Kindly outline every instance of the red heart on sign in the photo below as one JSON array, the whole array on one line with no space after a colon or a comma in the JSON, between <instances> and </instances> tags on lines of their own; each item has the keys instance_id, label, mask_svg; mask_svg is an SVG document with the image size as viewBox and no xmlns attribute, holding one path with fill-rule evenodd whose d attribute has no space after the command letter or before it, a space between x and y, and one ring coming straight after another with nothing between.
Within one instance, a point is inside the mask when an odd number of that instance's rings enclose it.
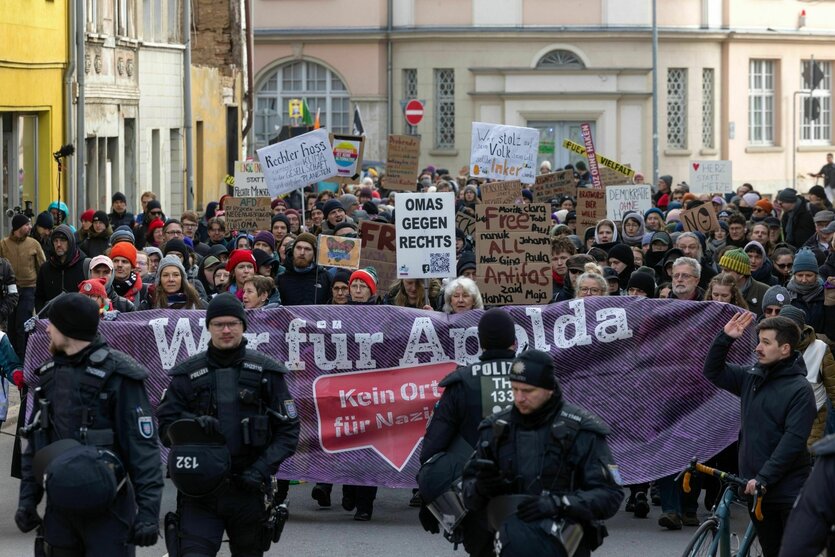
<instances>
[{"instance_id":1,"label":"red heart on sign","mask_svg":"<svg viewBox=\"0 0 835 557\"><path fill-rule=\"evenodd\" d=\"M694 170L697 171L700 165L699 163L693 163L692 165Z\"/></svg>"}]
</instances>

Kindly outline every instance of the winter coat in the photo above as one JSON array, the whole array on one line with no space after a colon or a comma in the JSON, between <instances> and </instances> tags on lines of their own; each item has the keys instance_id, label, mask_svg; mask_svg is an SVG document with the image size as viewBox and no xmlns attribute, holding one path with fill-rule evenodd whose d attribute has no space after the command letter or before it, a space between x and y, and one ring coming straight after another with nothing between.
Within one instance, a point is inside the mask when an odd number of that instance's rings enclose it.
<instances>
[{"instance_id":1,"label":"winter coat","mask_svg":"<svg viewBox=\"0 0 835 557\"><path fill-rule=\"evenodd\" d=\"M101 234L96 234L91 228L83 241L79 243L79 249L85 253L88 257L92 258L100 255L104 255L109 248L109 239L112 234L112 230L109 225Z\"/></svg>"},{"instance_id":2,"label":"winter coat","mask_svg":"<svg viewBox=\"0 0 835 557\"><path fill-rule=\"evenodd\" d=\"M277 277L276 282L283 306L302 305L317 305L330 303L331 297L331 280L328 272L324 267L318 266L318 273L316 263L310 268L302 271L297 270L290 262L284 273Z\"/></svg>"},{"instance_id":3,"label":"winter coat","mask_svg":"<svg viewBox=\"0 0 835 557\"><path fill-rule=\"evenodd\" d=\"M742 288L742 294L748 306L749 310L756 314L758 319L763 315L762 300L769 286L753 279L754 278L749 278L743 290Z\"/></svg>"},{"instance_id":4,"label":"winter coat","mask_svg":"<svg viewBox=\"0 0 835 557\"><path fill-rule=\"evenodd\" d=\"M134 215L130 212L126 211L125 213L119 214L112 211L108 216L111 228L114 230L120 226L125 225L132 229L134 228L135 220Z\"/></svg>"},{"instance_id":5,"label":"winter coat","mask_svg":"<svg viewBox=\"0 0 835 557\"><path fill-rule=\"evenodd\" d=\"M794 209L789 212L784 212L781 218L781 224L785 237L786 242L799 249L803 246L806 241L815 234L815 227L812 215L809 210L805 201L798 199Z\"/></svg>"},{"instance_id":6,"label":"winter coat","mask_svg":"<svg viewBox=\"0 0 835 557\"><path fill-rule=\"evenodd\" d=\"M83 267L83 263L86 255L80 251L76 244L74 235L68 225L61 224L52 234L63 232L68 239L68 247L67 254L61 260L53 253L46 262L39 268L35 293L35 305L36 311L40 311L50 300L65 292L78 292L78 284L86 279Z\"/></svg>"},{"instance_id":7,"label":"winter coat","mask_svg":"<svg viewBox=\"0 0 835 557\"><path fill-rule=\"evenodd\" d=\"M722 331L715 338L706 359L703 371L705 377L719 387L741 398L741 428L739 446L739 469L742 477L755 479L766 487L769 504L791 505L800 491L811 468L810 456L805 445L817 412L812 388L806 378L807 370L801 354L795 350L789 357L766 368L758 364L745 366L726 363L733 339Z\"/></svg>"}]
</instances>

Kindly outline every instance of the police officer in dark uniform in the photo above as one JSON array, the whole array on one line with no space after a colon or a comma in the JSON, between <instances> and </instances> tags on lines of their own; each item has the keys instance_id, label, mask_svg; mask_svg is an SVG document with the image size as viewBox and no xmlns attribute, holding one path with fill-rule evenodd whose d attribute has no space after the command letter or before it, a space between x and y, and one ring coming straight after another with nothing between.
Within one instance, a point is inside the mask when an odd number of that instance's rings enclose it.
<instances>
[{"instance_id":1,"label":"police officer in dark uniform","mask_svg":"<svg viewBox=\"0 0 835 557\"><path fill-rule=\"evenodd\" d=\"M828 555L835 555L835 491L835 433L822 439L811 447L815 458L815 464L789 516L784 533L780 557L817 557L825 547Z\"/></svg>"},{"instance_id":2,"label":"police officer in dark uniform","mask_svg":"<svg viewBox=\"0 0 835 557\"><path fill-rule=\"evenodd\" d=\"M247 325L245 311L240 301L232 294L224 293L212 299L206 311L206 325L212 337L207 352L194 356L170 369L171 381L157 410L161 439L166 446L172 445L167 431L180 418L195 418L205 432L224 435L231 458L231 475L216 491L199 498L178 493L179 541L178 555L182 557L215 556L220 549L224 528L229 535L231 552L234 557L261 557L273 538L264 501L271 496L272 480L281 462L293 454L297 447L300 428L296 407L285 382L286 367L271 358L248 348L243 335ZM179 472L187 475L194 472L184 459L182 470L169 463L169 472L176 485Z\"/></svg>"},{"instance_id":3,"label":"police officer in dark uniform","mask_svg":"<svg viewBox=\"0 0 835 557\"><path fill-rule=\"evenodd\" d=\"M512 405L512 396L508 379L516 348L515 325L508 312L495 307L485 312L478 323L478 338L483 351L478 363L460 367L443 379L439 385L445 389L436 407L424 438L420 458L421 465L427 463L432 457L451 450L456 444L465 443L459 456L464 462L471 455L478 440L478 427L482 420L498 410L502 410ZM466 514L460 526L465 550L472 556L493 556L492 536L487 526L486 515L482 510ZM419 517L424 528L429 532L439 533L439 522L425 505L420 510ZM424 482L443 482L444 478L428 477Z\"/></svg>"},{"instance_id":4,"label":"police officer in dark uniform","mask_svg":"<svg viewBox=\"0 0 835 557\"><path fill-rule=\"evenodd\" d=\"M552 555L574 557L586 556L599 545L607 532L599 521L614 516L624 498L618 471L606 442L608 427L590 413L565 401L555 378L552 358L549 354L538 350L528 350L514 360L509 376L514 402L513 407L493 415L480 424L476 454L465 468L463 486L464 502L469 510L487 509L488 522L496 534L495 553L502 557L519 557Z\"/></svg>"},{"instance_id":5,"label":"police officer in dark uniform","mask_svg":"<svg viewBox=\"0 0 835 557\"><path fill-rule=\"evenodd\" d=\"M98 333L99 313L97 304L88 297L72 292L56 298L49 311L48 333L53 360L36 370L40 384L35 391L35 405L31 422L23 429L22 474L19 504L14 520L21 531L28 532L41 524L36 508L45 490L47 501L43 523L43 536L52 557L133 556L134 545L149 546L156 544L159 532L159 510L163 484L159 451L150 404L143 383L149 372L129 356L111 348Z\"/></svg>"}]
</instances>

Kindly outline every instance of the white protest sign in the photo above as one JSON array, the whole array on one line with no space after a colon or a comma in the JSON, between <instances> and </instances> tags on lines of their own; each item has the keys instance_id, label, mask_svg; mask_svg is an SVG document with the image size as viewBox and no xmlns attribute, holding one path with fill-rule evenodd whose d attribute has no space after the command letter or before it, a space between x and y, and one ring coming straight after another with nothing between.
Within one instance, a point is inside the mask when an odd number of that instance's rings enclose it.
<instances>
[{"instance_id":1,"label":"white protest sign","mask_svg":"<svg viewBox=\"0 0 835 557\"><path fill-rule=\"evenodd\" d=\"M732 177L732 161L718 160L707 160L705 161L690 161L689 183L690 193L699 194L728 193L733 192Z\"/></svg>"},{"instance_id":2,"label":"white protest sign","mask_svg":"<svg viewBox=\"0 0 835 557\"><path fill-rule=\"evenodd\" d=\"M278 196L303 187L309 184L326 180L336 175L338 171L327 130L321 128L296 137L257 150L268 188L271 196Z\"/></svg>"},{"instance_id":3,"label":"white protest sign","mask_svg":"<svg viewBox=\"0 0 835 557\"><path fill-rule=\"evenodd\" d=\"M233 197L270 197L270 193L267 187L265 177L261 170L261 166L258 162L252 161L235 161L234 176Z\"/></svg>"},{"instance_id":4,"label":"white protest sign","mask_svg":"<svg viewBox=\"0 0 835 557\"><path fill-rule=\"evenodd\" d=\"M431 193L398 193L395 198L397 278L443 278L455 276L456 270L455 200L453 192Z\"/></svg>"},{"instance_id":5,"label":"white protest sign","mask_svg":"<svg viewBox=\"0 0 835 557\"><path fill-rule=\"evenodd\" d=\"M606 194L606 201L607 219L614 221L622 221L625 213L632 211L643 214L652 207L652 193L650 185L646 184L641 184L637 185L621 185L609 186L605 188Z\"/></svg>"},{"instance_id":6,"label":"white protest sign","mask_svg":"<svg viewBox=\"0 0 835 557\"><path fill-rule=\"evenodd\" d=\"M472 177L502 180L519 180L524 184L533 184L537 173L537 158L539 143L539 130L528 128L487 123L473 122L470 167Z\"/></svg>"}]
</instances>

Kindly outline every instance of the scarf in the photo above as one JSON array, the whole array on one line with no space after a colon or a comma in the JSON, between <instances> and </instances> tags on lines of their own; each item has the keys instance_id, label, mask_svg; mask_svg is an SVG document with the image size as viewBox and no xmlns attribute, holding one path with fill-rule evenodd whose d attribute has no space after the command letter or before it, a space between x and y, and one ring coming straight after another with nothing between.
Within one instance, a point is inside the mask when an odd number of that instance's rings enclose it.
<instances>
[{"instance_id":1,"label":"scarf","mask_svg":"<svg viewBox=\"0 0 835 557\"><path fill-rule=\"evenodd\" d=\"M235 348L223 350L216 348L210 341L207 351L207 356L212 367L219 368L226 368L233 367L242 362L246 354L247 339L243 338L240 344Z\"/></svg>"},{"instance_id":2,"label":"scarf","mask_svg":"<svg viewBox=\"0 0 835 557\"><path fill-rule=\"evenodd\" d=\"M813 302L819 295L823 288L823 281L819 276L815 283L810 285L801 285L797 283L795 278L793 276L787 284L786 287L789 291L798 295L804 302L809 303Z\"/></svg>"},{"instance_id":3,"label":"scarf","mask_svg":"<svg viewBox=\"0 0 835 557\"><path fill-rule=\"evenodd\" d=\"M530 414L521 414L514 404L512 408L511 413L511 420L519 424L526 429L533 429L553 419L554 414L560 409L563 403L561 390L560 392L558 385L552 397L539 408Z\"/></svg>"},{"instance_id":4,"label":"scarf","mask_svg":"<svg viewBox=\"0 0 835 557\"><path fill-rule=\"evenodd\" d=\"M184 304L188 301L185 293L175 293L167 295L167 300L168 308L178 304Z\"/></svg>"},{"instance_id":5,"label":"scarf","mask_svg":"<svg viewBox=\"0 0 835 557\"><path fill-rule=\"evenodd\" d=\"M555 270L554 272L552 269L552 277L554 282L558 287L563 288L564 284L565 277L563 276L558 275Z\"/></svg>"},{"instance_id":6,"label":"scarf","mask_svg":"<svg viewBox=\"0 0 835 557\"><path fill-rule=\"evenodd\" d=\"M132 271L126 280L113 282L113 288L116 293L132 302L134 302L137 295L141 290L143 286L142 278L136 273Z\"/></svg>"}]
</instances>

